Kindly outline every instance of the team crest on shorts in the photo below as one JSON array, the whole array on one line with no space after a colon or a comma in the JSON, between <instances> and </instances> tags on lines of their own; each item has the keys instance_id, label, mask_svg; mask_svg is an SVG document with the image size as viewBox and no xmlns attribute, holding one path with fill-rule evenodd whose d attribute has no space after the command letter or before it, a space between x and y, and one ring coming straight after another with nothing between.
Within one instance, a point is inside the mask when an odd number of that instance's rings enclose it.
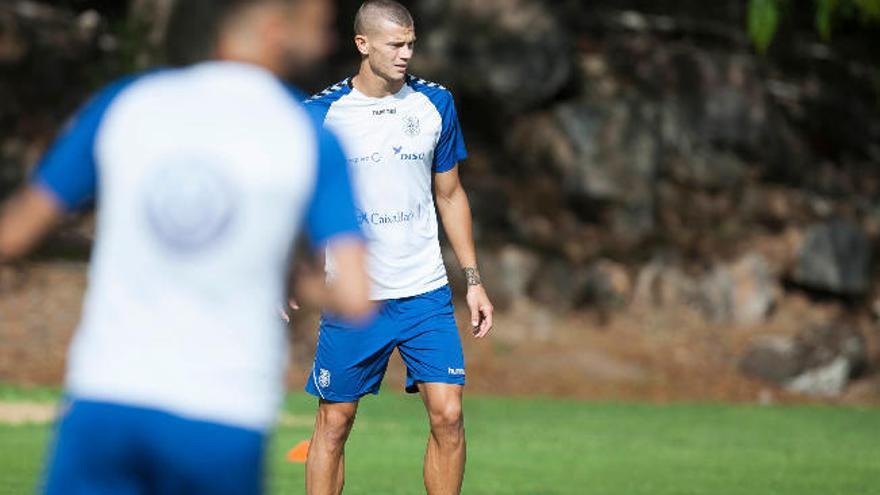
<instances>
[{"instance_id":1,"label":"team crest on shorts","mask_svg":"<svg viewBox=\"0 0 880 495\"><path fill-rule=\"evenodd\" d=\"M407 115L402 118L403 124L403 128L406 135L413 137L419 135L420 131L420 122L417 116L411 115Z\"/></svg>"},{"instance_id":2,"label":"team crest on shorts","mask_svg":"<svg viewBox=\"0 0 880 495\"><path fill-rule=\"evenodd\" d=\"M329 370L321 368L319 374L318 379L318 383L321 388L326 388L330 385L331 379L331 374Z\"/></svg>"}]
</instances>

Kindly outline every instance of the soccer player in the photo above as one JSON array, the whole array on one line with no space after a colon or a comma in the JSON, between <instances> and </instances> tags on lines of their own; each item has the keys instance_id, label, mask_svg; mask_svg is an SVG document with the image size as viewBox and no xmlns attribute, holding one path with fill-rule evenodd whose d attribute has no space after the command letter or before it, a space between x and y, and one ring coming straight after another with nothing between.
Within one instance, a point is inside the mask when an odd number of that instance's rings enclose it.
<instances>
[{"instance_id":1,"label":"soccer player","mask_svg":"<svg viewBox=\"0 0 880 495\"><path fill-rule=\"evenodd\" d=\"M401 4L388 0L376 0L364 2L356 15L354 42L362 60L357 74L307 99L307 106L317 108L324 116L324 125L340 135L360 202L358 219L368 239L368 269L372 283L371 298L380 302L377 316L369 322L349 323L326 311L322 318L314 366L306 390L319 398L316 425L308 456L306 485L310 494L341 493L344 481L344 446L353 424L360 397L378 393L391 352L397 348L407 366L407 392L421 394L431 425L424 465L424 484L429 494L448 494L460 492L465 462L465 441L462 410L462 392L465 381L465 364L438 238L437 211L468 282L467 298L474 337L483 338L492 327L493 308L480 280L472 233L469 203L459 179L457 164L467 156L452 96L443 86L406 74L416 40L412 16ZM331 280L339 267L331 252L326 263Z\"/></svg>"},{"instance_id":2,"label":"soccer player","mask_svg":"<svg viewBox=\"0 0 880 495\"><path fill-rule=\"evenodd\" d=\"M121 80L106 87L81 109L44 157L32 182L3 205L0 221L0 262L25 253L64 213L98 200L97 230L83 315L69 353L65 400L45 486L48 494L260 494L264 445L282 398L287 340L274 308L285 298L283 276L297 232L304 226L313 242L326 247L338 263L337 278L327 291L327 303L349 317L365 317L370 310L363 238L357 225L345 158L337 142L277 77L307 65L323 54L331 7L327 0L188 0L178 2L169 33L176 61L198 63Z\"/></svg>"}]
</instances>

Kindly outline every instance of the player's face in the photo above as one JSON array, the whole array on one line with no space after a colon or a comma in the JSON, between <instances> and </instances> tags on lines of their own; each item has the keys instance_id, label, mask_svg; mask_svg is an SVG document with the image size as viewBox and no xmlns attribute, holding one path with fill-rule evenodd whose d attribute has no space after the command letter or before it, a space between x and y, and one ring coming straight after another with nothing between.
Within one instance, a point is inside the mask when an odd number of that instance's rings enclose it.
<instances>
[{"instance_id":1,"label":"player's face","mask_svg":"<svg viewBox=\"0 0 880 495\"><path fill-rule=\"evenodd\" d=\"M328 55L334 44L334 35L333 31L335 10L332 2L325 0L299 0L289 10L285 32L284 42L285 64L289 71L298 71L308 67Z\"/></svg>"},{"instance_id":2,"label":"player's face","mask_svg":"<svg viewBox=\"0 0 880 495\"><path fill-rule=\"evenodd\" d=\"M370 66L374 73L389 81L398 81L403 80L406 74L408 65L413 55L414 45L416 38L413 26L402 26L389 20L382 20L379 28L369 35L368 52Z\"/></svg>"}]
</instances>

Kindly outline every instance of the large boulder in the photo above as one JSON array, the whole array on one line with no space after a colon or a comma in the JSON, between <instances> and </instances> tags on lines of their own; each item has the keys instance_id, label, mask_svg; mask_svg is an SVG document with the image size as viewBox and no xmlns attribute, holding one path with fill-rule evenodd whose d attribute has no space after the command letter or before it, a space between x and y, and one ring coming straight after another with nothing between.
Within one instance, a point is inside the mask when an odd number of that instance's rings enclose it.
<instances>
[{"instance_id":1,"label":"large boulder","mask_svg":"<svg viewBox=\"0 0 880 495\"><path fill-rule=\"evenodd\" d=\"M419 57L414 60L414 70L426 77L439 76L458 90L484 100L488 98L503 109L515 111L534 107L557 94L569 80L573 72L573 45L564 26L560 24L548 3L532 0L423 0L414 8L418 18L424 21L419 27Z\"/></svg>"},{"instance_id":2,"label":"large boulder","mask_svg":"<svg viewBox=\"0 0 880 495\"><path fill-rule=\"evenodd\" d=\"M753 325L763 322L771 313L782 290L766 259L759 254L751 253L728 265L716 265L700 282L700 289L697 295L698 305L706 318L714 323L724 323L731 322L742 325Z\"/></svg>"},{"instance_id":3,"label":"large boulder","mask_svg":"<svg viewBox=\"0 0 880 495\"><path fill-rule=\"evenodd\" d=\"M479 255L480 270L483 283L495 307L500 310L505 310L515 305L523 303L528 297L529 284L540 267L541 260L538 256L529 250L509 243L497 250L480 250ZM452 270L450 277L456 279L456 284L460 283L462 289L466 290L459 270ZM454 254L449 250L448 257L453 258ZM451 265L447 261L447 266L459 266Z\"/></svg>"},{"instance_id":4,"label":"large boulder","mask_svg":"<svg viewBox=\"0 0 880 495\"><path fill-rule=\"evenodd\" d=\"M790 390L810 395L827 396L839 395L843 391L850 379L863 371L867 362L867 348L864 336L856 330L847 326L827 325L819 325L808 328L795 336L765 336L756 340L740 362L740 368L744 373L781 385Z\"/></svg>"},{"instance_id":5,"label":"large boulder","mask_svg":"<svg viewBox=\"0 0 880 495\"><path fill-rule=\"evenodd\" d=\"M722 149L741 149L757 150L766 140L766 134L772 125L769 119L770 110L759 68L751 57L714 52L685 43L671 43L649 48L656 56L647 57L635 66L635 71L628 67L625 60L618 59L614 62L619 72L632 75L645 90L659 91L664 97L660 119L660 132L666 151L686 158L706 147L713 146Z\"/></svg>"},{"instance_id":6,"label":"large boulder","mask_svg":"<svg viewBox=\"0 0 880 495\"><path fill-rule=\"evenodd\" d=\"M633 300L638 307L668 308L685 307L694 309L708 322L722 324L754 325L765 321L771 313L782 290L776 275L765 258L758 253L749 253L730 263L717 263L705 273L687 273L676 259L656 258L641 269L636 281Z\"/></svg>"},{"instance_id":7,"label":"large boulder","mask_svg":"<svg viewBox=\"0 0 880 495\"><path fill-rule=\"evenodd\" d=\"M684 271L677 261L667 259L663 257L657 257L649 263L641 268L636 279L633 297L633 303L637 306L648 308L659 308L684 305L689 306L694 304L699 291L699 283L697 279Z\"/></svg>"},{"instance_id":8,"label":"large boulder","mask_svg":"<svg viewBox=\"0 0 880 495\"><path fill-rule=\"evenodd\" d=\"M799 253L797 265L793 274L793 281L804 286L841 295L863 295L870 287L870 261L871 247L869 239L856 224L843 220L832 221L813 225L807 229Z\"/></svg>"},{"instance_id":9,"label":"large boulder","mask_svg":"<svg viewBox=\"0 0 880 495\"><path fill-rule=\"evenodd\" d=\"M584 278L584 285L581 290L579 303L593 307L603 311L619 309L627 305L631 301L632 287L633 283L626 267L618 262L602 258L590 264Z\"/></svg>"},{"instance_id":10,"label":"large boulder","mask_svg":"<svg viewBox=\"0 0 880 495\"><path fill-rule=\"evenodd\" d=\"M692 187L704 189L718 190L729 189L736 186L744 179L746 171L745 163L733 153L714 150L710 148L696 149L684 156L679 149L666 156L665 165L666 174L677 182Z\"/></svg>"},{"instance_id":11,"label":"large boulder","mask_svg":"<svg viewBox=\"0 0 880 495\"><path fill-rule=\"evenodd\" d=\"M652 109L635 102L622 101L604 106L583 102L563 103L556 107L554 112L561 130L574 150L573 162L559 164L567 174L564 184L572 193L602 200L627 200L650 191L649 183L656 174L657 139L649 124Z\"/></svg>"},{"instance_id":12,"label":"large boulder","mask_svg":"<svg viewBox=\"0 0 880 495\"><path fill-rule=\"evenodd\" d=\"M524 299L527 295L529 284L540 268L541 261L538 255L526 249L513 245L507 245L499 250L497 257L498 277L493 287L497 287L498 291L504 294L513 301Z\"/></svg>"},{"instance_id":13,"label":"large boulder","mask_svg":"<svg viewBox=\"0 0 880 495\"><path fill-rule=\"evenodd\" d=\"M584 290L591 275L589 269L585 267L574 267L564 261L557 259L551 259L542 263L540 272L532 280L529 287L529 295L538 304L560 310L570 310L575 308L583 299Z\"/></svg>"},{"instance_id":14,"label":"large boulder","mask_svg":"<svg viewBox=\"0 0 880 495\"><path fill-rule=\"evenodd\" d=\"M632 297L633 285L626 267L619 263L602 258L585 265L570 264L559 260L549 260L542 264L539 270L534 273L529 289L529 294L536 303L564 310L588 307L605 311L619 309L628 304Z\"/></svg>"}]
</instances>

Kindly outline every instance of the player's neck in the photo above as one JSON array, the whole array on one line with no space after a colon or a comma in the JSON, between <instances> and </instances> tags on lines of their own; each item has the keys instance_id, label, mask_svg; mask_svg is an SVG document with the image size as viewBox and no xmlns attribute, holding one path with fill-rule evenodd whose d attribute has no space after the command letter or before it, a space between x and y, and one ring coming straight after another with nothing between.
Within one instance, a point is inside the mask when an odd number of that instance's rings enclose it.
<instances>
[{"instance_id":1,"label":"player's neck","mask_svg":"<svg viewBox=\"0 0 880 495\"><path fill-rule=\"evenodd\" d=\"M395 94L401 90L405 82L404 80L389 80L381 77L372 71L367 63L363 63L358 73L352 80L352 85L361 93L369 97L380 98Z\"/></svg>"},{"instance_id":2,"label":"player's neck","mask_svg":"<svg viewBox=\"0 0 880 495\"><path fill-rule=\"evenodd\" d=\"M264 52L258 52L233 45L229 45L225 46L221 45L216 51L213 58L216 60L241 63L257 66L267 70L280 77L283 73L282 66L278 57L267 56Z\"/></svg>"}]
</instances>

